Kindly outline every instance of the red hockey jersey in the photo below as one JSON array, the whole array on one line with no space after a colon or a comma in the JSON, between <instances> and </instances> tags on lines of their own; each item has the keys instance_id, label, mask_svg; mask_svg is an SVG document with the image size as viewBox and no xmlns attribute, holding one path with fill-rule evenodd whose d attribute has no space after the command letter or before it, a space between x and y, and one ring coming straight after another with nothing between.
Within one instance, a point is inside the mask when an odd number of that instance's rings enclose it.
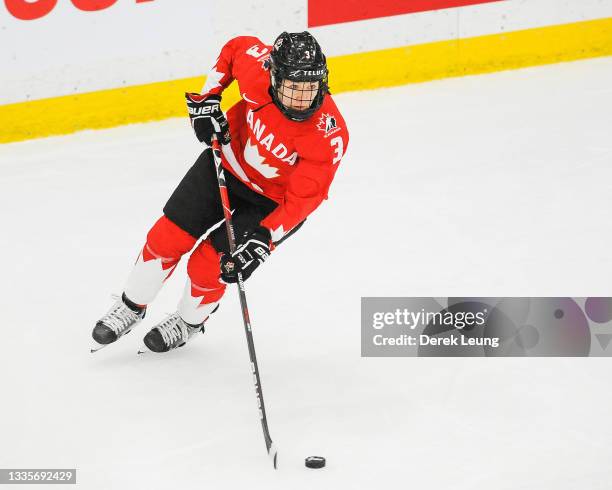
<instances>
[{"instance_id":1,"label":"red hockey jersey","mask_svg":"<svg viewBox=\"0 0 612 490\"><path fill-rule=\"evenodd\" d=\"M270 77L267 62L271 48L255 37L242 36L230 40L223 48L214 66L209 73L202 94L220 94L233 80L237 81L242 99L227 112L232 140L231 144L223 147L222 158L224 167L251 189L279 203L278 207L260 223L271 231L273 241L276 241L302 221L326 199L329 187L348 144L348 132L344 121L330 95L326 95L320 108L306 121L298 122L287 119L275 105L269 93Z\"/></svg>"}]
</instances>

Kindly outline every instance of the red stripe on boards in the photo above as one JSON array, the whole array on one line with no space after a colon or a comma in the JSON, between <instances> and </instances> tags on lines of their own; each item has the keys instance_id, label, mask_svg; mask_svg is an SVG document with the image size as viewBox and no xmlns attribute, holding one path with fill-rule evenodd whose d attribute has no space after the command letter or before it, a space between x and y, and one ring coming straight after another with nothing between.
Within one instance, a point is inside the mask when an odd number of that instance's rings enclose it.
<instances>
[{"instance_id":1,"label":"red stripe on boards","mask_svg":"<svg viewBox=\"0 0 612 490\"><path fill-rule=\"evenodd\" d=\"M344 0L335 2L327 0L308 0L308 27L313 27L376 18L456 7L494 2L504 0Z\"/></svg>"}]
</instances>

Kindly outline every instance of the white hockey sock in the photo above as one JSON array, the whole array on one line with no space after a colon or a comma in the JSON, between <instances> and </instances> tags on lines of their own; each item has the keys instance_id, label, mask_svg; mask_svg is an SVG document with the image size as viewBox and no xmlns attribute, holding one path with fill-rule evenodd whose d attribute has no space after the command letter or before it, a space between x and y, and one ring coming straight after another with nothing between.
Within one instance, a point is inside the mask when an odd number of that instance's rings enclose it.
<instances>
[{"instance_id":1,"label":"white hockey sock","mask_svg":"<svg viewBox=\"0 0 612 490\"><path fill-rule=\"evenodd\" d=\"M188 277L183 294L178 306L178 312L181 318L186 322L193 325L197 325L205 321L206 319L218 305L219 301L215 301L210 303L204 303L207 289L192 285L191 281ZM191 295L194 293L201 295L195 296ZM210 290L211 291L218 291L218 289Z\"/></svg>"},{"instance_id":2,"label":"white hockey sock","mask_svg":"<svg viewBox=\"0 0 612 490\"><path fill-rule=\"evenodd\" d=\"M143 258L143 253L141 253L127 281L124 291L127 297L136 304L143 305L147 305L152 302L162 287L165 281L173 272L179 260L156 258L145 261Z\"/></svg>"}]
</instances>

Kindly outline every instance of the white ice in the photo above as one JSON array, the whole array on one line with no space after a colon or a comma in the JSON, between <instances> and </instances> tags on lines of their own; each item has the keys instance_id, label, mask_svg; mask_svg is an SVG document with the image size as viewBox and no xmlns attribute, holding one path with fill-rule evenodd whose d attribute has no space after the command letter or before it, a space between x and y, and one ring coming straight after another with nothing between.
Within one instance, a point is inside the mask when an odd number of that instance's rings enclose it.
<instances>
[{"instance_id":1,"label":"white ice","mask_svg":"<svg viewBox=\"0 0 612 490\"><path fill-rule=\"evenodd\" d=\"M120 290L147 232L171 192L200 150L186 120L178 119L0 146L0 187L2 275L0 345L0 468L78 468L78 487L88 489L382 489L610 489L611 392L610 359L504 359L360 358L360 296L612 296L611 276L612 142L612 58L601 59L336 96L351 130L351 142L328 201L246 284L272 437L279 449L280 468L275 473L265 455L236 290L231 289L204 335L184 348L166 355L136 356L141 338L154 322L175 309L184 281L184 264L167 284L140 327L118 343L93 355L88 350L92 326ZM307 470L302 462L307 455L325 455L329 465L323 470Z\"/></svg>"}]
</instances>

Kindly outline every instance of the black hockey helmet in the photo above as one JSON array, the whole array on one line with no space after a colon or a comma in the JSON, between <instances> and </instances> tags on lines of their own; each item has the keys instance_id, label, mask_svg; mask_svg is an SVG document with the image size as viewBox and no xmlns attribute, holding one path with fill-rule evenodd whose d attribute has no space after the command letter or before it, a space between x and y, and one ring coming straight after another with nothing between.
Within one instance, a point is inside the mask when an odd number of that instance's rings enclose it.
<instances>
[{"instance_id":1,"label":"black hockey helmet","mask_svg":"<svg viewBox=\"0 0 612 490\"><path fill-rule=\"evenodd\" d=\"M325 96L328 92L328 71L325 56L315 38L309 32L305 31L300 33L292 33L284 32L278 36L274 43L270 56L271 97L274 103L285 116L296 121L303 121L310 117L322 104ZM309 107L302 109L287 107L278 96L284 80L295 82L318 82L318 89Z\"/></svg>"}]
</instances>

